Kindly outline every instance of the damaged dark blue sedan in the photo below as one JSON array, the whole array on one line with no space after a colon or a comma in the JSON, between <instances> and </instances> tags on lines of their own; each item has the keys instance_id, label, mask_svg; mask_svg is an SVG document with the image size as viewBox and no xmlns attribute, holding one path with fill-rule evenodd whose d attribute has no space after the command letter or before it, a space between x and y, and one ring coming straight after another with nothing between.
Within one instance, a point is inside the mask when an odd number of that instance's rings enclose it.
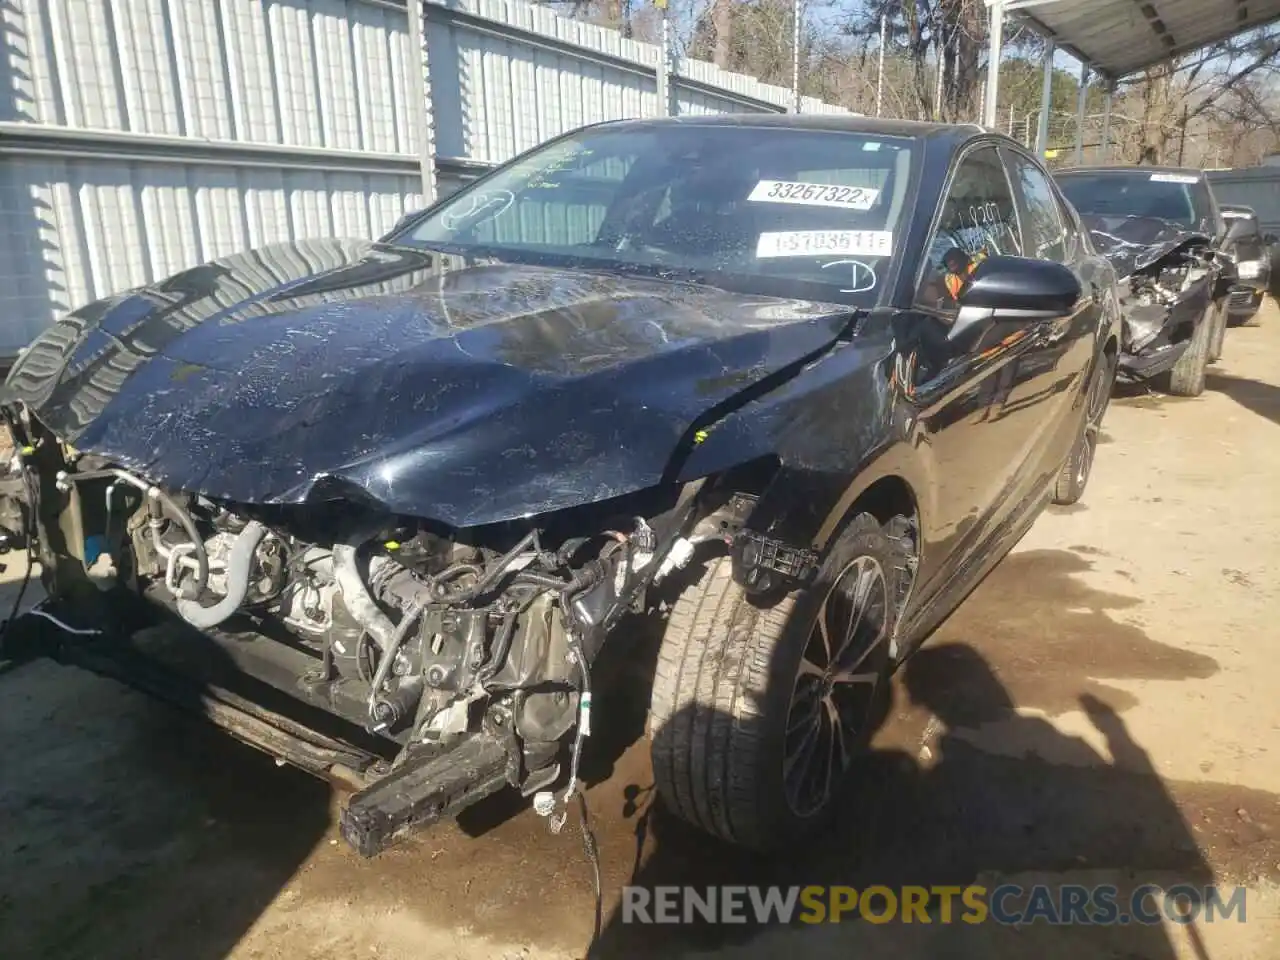
<instances>
[{"instance_id":1,"label":"damaged dark blue sedan","mask_svg":"<svg viewBox=\"0 0 1280 960\"><path fill-rule=\"evenodd\" d=\"M400 225L381 241L310 239L224 258L81 308L36 339L10 373L3 400L26 498L22 535L41 565L48 605L9 626L8 655L56 655L192 709L285 762L356 786L342 817L343 835L364 855L504 787L520 791L557 824L576 791L583 739L609 722L616 684L646 678L655 779L669 808L715 835L757 849L787 844L836 813L841 788L879 717L889 675L1021 537L1048 502L1072 503L1083 494L1116 369L1121 323L1113 266L1093 252L1076 215L1040 164L1016 143L976 128L826 117L725 117L612 123L573 132L525 154ZM626 617L655 616L664 632L653 663Z\"/></svg>"},{"instance_id":2,"label":"damaged dark blue sedan","mask_svg":"<svg viewBox=\"0 0 1280 960\"><path fill-rule=\"evenodd\" d=\"M1198 397L1204 390L1207 367L1221 357L1228 320L1229 295L1238 278L1233 260L1222 251L1231 233L1200 170L1174 167L1122 166L1114 167L1084 167L1058 171L1056 180L1089 229L1094 247L1111 261L1118 274L1119 296L1124 315L1118 376L1130 382L1152 381L1174 396Z\"/></svg>"}]
</instances>

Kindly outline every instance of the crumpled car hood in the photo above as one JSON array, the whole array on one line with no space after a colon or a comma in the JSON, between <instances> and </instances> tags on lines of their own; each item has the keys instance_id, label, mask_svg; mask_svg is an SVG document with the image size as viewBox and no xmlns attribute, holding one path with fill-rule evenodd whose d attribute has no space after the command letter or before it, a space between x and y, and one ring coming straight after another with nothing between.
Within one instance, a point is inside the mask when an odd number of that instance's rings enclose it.
<instances>
[{"instance_id":1,"label":"crumpled car hood","mask_svg":"<svg viewBox=\"0 0 1280 960\"><path fill-rule=\"evenodd\" d=\"M1149 217L1129 217L1106 215L1081 215L1081 221L1090 231L1094 244L1098 251L1112 263L1121 279L1127 278L1136 272L1152 268L1165 259L1194 245L1210 245L1211 239L1207 234L1189 229L1175 222Z\"/></svg>"},{"instance_id":2,"label":"crumpled car hood","mask_svg":"<svg viewBox=\"0 0 1280 960\"><path fill-rule=\"evenodd\" d=\"M246 503L293 503L362 494L396 513L426 517L458 527L514 519L637 491L659 483L690 430L750 386L798 367L829 347L849 324L849 308L614 275L484 262L360 241L326 240L281 244L215 261L156 284L85 306L44 332L18 361L6 382L4 399L24 401L50 430L77 449L109 458L162 485Z\"/></svg>"}]
</instances>

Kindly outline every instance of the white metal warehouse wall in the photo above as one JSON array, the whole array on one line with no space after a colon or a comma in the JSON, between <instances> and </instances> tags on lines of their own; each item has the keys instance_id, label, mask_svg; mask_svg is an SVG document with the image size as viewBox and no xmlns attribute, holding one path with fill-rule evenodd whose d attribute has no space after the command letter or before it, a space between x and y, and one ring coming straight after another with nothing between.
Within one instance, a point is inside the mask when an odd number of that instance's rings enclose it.
<instances>
[{"instance_id":1,"label":"white metal warehouse wall","mask_svg":"<svg viewBox=\"0 0 1280 960\"><path fill-rule=\"evenodd\" d=\"M60 314L93 299L160 278L202 260L275 241L335 234L369 238L387 231L404 211L423 204L421 167L435 171L437 193L444 196L477 172L567 129L600 120L658 115L657 48L516 0L427 0L425 53L415 42L404 0L0 0L0 218L0 354L12 354ZM671 77L668 112L786 111L791 91L684 59ZM414 109L426 82L430 135L421 144ZM805 111L843 112L807 98Z\"/></svg>"}]
</instances>

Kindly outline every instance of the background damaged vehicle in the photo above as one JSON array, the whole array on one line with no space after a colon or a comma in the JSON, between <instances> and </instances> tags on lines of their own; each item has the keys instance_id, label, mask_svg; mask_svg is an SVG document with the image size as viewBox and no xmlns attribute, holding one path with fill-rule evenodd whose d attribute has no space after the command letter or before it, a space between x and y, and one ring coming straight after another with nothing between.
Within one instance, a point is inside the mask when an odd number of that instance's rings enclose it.
<instances>
[{"instance_id":1,"label":"background damaged vehicle","mask_svg":"<svg viewBox=\"0 0 1280 960\"><path fill-rule=\"evenodd\" d=\"M1264 235L1256 211L1249 206L1220 204L1219 208L1227 226L1224 254L1230 257L1235 270L1236 281L1230 288L1227 301L1227 318L1229 326L1249 323L1255 319L1260 309L1263 298L1271 287L1272 255L1269 243Z\"/></svg>"},{"instance_id":2,"label":"background damaged vehicle","mask_svg":"<svg viewBox=\"0 0 1280 960\"><path fill-rule=\"evenodd\" d=\"M1159 376L1161 388L1176 396L1198 396L1203 392L1207 365L1221 356L1227 321L1228 293L1236 278L1231 258L1219 252L1228 231L1202 173L1196 169L1144 167L1081 168L1056 172L1055 178L1090 230L1093 243L1116 267L1125 319L1119 375L1128 381L1145 381Z\"/></svg>"},{"instance_id":3,"label":"background damaged vehicle","mask_svg":"<svg viewBox=\"0 0 1280 960\"><path fill-rule=\"evenodd\" d=\"M840 785L884 706L888 674L1012 547L1051 498L1071 503L1083 492L1115 371L1120 322L1111 267L1092 253L1044 169L1015 143L978 129L826 117L730 117L608 123L554 139L405 222L381 242L303 241L225 258L79 309L38 338L10 374L4 408L16 434L49 605L15 623L10 647L83 665L197 710L241 738L308 771L354 784L340 829L361 854L507 786L523 792L558 827L574 794L583 740L609 718L601 651L626 661L644 652L622 619L670 605L651 678L649 730L658 789L675 813L728 840L760 849L787 843L835 812Z\"/></svg>"}]
</instances>

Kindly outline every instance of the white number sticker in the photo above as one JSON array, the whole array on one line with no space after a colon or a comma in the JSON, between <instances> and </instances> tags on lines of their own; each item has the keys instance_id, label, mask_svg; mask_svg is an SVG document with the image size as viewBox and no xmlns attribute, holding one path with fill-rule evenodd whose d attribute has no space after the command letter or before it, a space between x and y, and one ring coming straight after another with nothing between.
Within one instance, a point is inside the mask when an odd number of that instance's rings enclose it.
<instances>
[{"instance_id":1,"label":"white number sticker","mask_svg":"<svg viewBox=\"0 0 1280 960\"><path fill-rule=\"evenodd\" d=\"M830 255L884 257L892 255L893 233L888 231L831 231L813 230L801 231L766 232L759 236L756 253L757 258Z\"/></svg>"},{"instance_id":2,"label":"white number sticker","mask_svg":"<svg viewBox=\"0 0 1280 960\"><path fill-rule=\"evenodd\" d=\"M760 180L748 197L748 201L794 204L851 209L865 211L871 209L881 193L878 189L814 183Z\"/></svg>"},{"instance_id":3,"label":"white number sticker","mask_svg":"<svg viewBox=\"0 0 1280 960\"><path fill-rule=\"evenodd\" d=\"M1176 174L1169 174L1157 173L1151 175L1150 180L1153 182L1159 182L1185 184L1195 184L1199 182L1199 178L1195 176Z\"/></svg>"}]
</instances>

